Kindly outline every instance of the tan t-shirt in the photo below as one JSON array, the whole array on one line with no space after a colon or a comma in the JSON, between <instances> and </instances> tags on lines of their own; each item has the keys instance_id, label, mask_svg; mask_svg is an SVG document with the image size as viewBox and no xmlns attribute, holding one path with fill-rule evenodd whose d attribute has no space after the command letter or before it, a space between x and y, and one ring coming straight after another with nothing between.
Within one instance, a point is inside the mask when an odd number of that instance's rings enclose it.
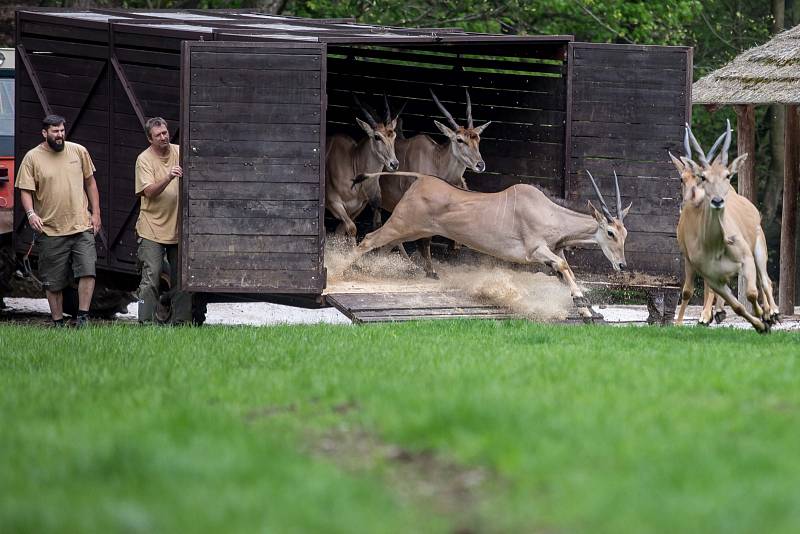
<instances>
[{"instance_id":1,"label":"tan t-shirt","mask_svg":"<svg viewBox=\"0 0 800 534\"><path fill-rule=\"evenodd\" d=\"M26 154L19 168L16 178L16 187L33 192L34 209L42 220L44 233L49 236L63 236L75 234L92 228L90 215L88 209L88 199L84 189L84 180L94 174L95 168L87 150L81 145L66 141L63 151L55 152L44 144L35 147Z\"/></svg>"},{"instance_id":2,"label":"tan t-shirt","mask_svg":"<svg viewBox=\"0 0 800 534\"><path fill-rule=\"evenodd\" d=\"M141 193L148 185L161 181L167 177L172 167L179 165L179 146L171 143L169 155L162 158L149 148L143 151L137 158L135 170L135 193L141 197L141 203L139 216L136 227L137 234L143 238L163 244L176 244L178 240L179 180L174 178L159 195L153 198L147 198Z\"/></svg>"}]
</instances>

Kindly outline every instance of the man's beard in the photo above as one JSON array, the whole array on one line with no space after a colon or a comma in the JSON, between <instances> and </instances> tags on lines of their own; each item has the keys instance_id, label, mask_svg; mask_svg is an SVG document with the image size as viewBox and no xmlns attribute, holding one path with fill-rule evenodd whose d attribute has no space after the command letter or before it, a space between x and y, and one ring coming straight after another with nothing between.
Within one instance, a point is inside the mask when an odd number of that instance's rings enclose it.
<instances>
[{"instance_id":1,"label":"man's beard","mask_svg":"<svg viewBox=\"0 0 800 534\"><path fill-rule=\"evenodd\" d=\"M65 145L63 139L59 145L56 140L52 139L48 136L46 140L51 149L52 149L56 152L60 152L64 149Z\"/></svg>"}]
</instances>

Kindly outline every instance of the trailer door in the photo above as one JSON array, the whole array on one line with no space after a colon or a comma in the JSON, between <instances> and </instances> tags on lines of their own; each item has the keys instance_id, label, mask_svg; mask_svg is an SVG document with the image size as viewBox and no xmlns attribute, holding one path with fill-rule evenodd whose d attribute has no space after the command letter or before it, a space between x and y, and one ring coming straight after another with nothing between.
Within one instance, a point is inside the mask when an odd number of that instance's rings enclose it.
<instances>
[{"instance_id":1,"label":"trailer door","mask_svg":"<svg viewBox=\"0 0 800 534\"><path fill-rule=\"evenodd\" d=\"M184 290L210 292L321 294L325 284L324 257L324 167L326 50L321 43L185 42L182 52L182 160L184 171L181 194L181 286Z\"/></svg>"},{"instance_id":2,"label":"trailer door","mask_svg":"<svg viewBox=\"0 0 800 534\"><path fill-rule=\"evenodd\" d=\"M613 170L617 172L624 206L633 203L625 223L629 233L626 243L626 257L629 269L670 278L682 275L681 260L676 238L676 230L680 201L680 179L668 156L668 150L680 154L685 122L691 119L691 87L692 57L690 48L675 47L570 43L568 61L571 78L568 130L568 159L565 191L568 199L583 202L595 199L586 169L597 179L609 205L614 206ZM612 267L599 250L577 250L569 262L591 270L610 271Z\"/></svg>"}]
</instances>

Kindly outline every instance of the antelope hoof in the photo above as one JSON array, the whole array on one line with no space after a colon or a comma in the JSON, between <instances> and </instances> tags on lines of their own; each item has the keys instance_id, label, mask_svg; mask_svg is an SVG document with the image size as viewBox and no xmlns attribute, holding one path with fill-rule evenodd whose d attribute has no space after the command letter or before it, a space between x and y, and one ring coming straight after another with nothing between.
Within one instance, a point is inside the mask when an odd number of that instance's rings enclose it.
<instances>
[{"instance_id":1,"label":"antelope hoof","mask_svg":"<svg viewBox=\"0 0 800 534\"><path fill-rule=\"evenodd\" d=\"M715 313L714 314L714 320L717 324L721 324L726 318L727 314L725 310L721 310Z\"/></svg>"},{"instance_id":2,"label":"antelope hoof","mask_svg":"<svg viewBox=\"0 0 800 534\"><path fill-rule=\"evenodd\" d=\"M763 330L759 330L757 327L758 334L769 334L771 331L771 324L766 322L762 323L763 326Z\"/></svg>"},{"instance_id":3,"label":"antelope hoof","mask_svg":"<svg viewBox=\"0 0 800 534\"><path fill-rule=\"evenodd\" d=\"M435 280L439 280L439 275L435 272L431 271L433 272L426 272L426 278L434 279Z\"/></svg>"},{"instance_id":4,"label":"antelope hoof","mask_svg":"<svg viewBox=\"0 0 800 534\"><path fill-rule=\"evenodd\" d=\"M709 327L711 323L710 321L706 322L705 323L702 319L697 321L697 326L708 327Z\"/></svg>"}]
</instances>

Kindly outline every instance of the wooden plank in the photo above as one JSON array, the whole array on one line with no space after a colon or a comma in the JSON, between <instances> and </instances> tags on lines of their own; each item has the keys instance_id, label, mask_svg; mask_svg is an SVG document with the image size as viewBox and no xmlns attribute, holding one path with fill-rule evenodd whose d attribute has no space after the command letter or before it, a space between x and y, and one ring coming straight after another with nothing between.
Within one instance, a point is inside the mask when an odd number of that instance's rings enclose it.
<instances>
[{"instance_id":1,"label":"wooden plank","mask_svg":"<svg viewBox=\"0 0 800 534\"><path fill-rule=\"evenodd\" d=\"M214 104L220 102L273 104L314 104L319 105L321 92L318 88L309 89L299 88L276 88L266 91L260 86L223 87L213 86L193 86L191 92L191 104Z\"/></svg>"},{"instance_id":2,"label":"wooden plank","mask_svg":"<svg viewBox=\"0 0 800 534\"><path fill-rule=\"evenodd\" d=\"M202 161L198 162L193 161L186 167L192 169L191 181L196 182L258 182L281 183L296 183L300 182L313 183L319 183L320 177L320 166L314 166L294 164L254 164L250 165L238 164L228 164L220 163L208 165L204 165Z\"/></svg>"},{"instance_id":3,"label":"wooden plank","mask_svg":"<svg viewBox=\"0 0 800 534\"><path fill-rule=\"evenodd\" d=\"M678 140L666 139L659 141L649 141L627 140L623 142L617 139L573 137L572 146L572 157L596 157L626 159L643 159L664 160L668 150L675 154L680 152L682 145Z\"/></svg>"},{"instance_id":4,"label":"wooden plank","mask_svg":"<svg viewBox=\"0 0 800 534\"><path fill-rule=\"evenodd\" d=\"M62 40L38 38L27 36L24 39L24 45L29 52L47 52L64 56L75 56L83 58L88 58L106 60L108 55L108 50L106 45L64 41Z\"/></svg>"},{"instance_id":5,"label":"wooden plank","mask_svg":"<svg viewBox=\"0 0 800 534\"><path fill-rule=\"evenodd\" d=\"M138 49L115 46L114 52L121 64L134 63L173 68L177 69L180 68L180 54L175 52L168 52L143 49Z\"/></svg>"},{"instance_id":6,"label":"wooden plank","mask_svg":"<svg viewBox=\"0 0 800 534\"><path fill-rule=\"evenodd\" d=\"M244 293L274 292L279 293L306 291L310 293L322 291L323 278L317 270L300 271L288 271L213 269L195 269L189 264L188 269L188 278L185 285L188 290L217 291Z\"/></svg>"},{"instance_id":7,"label":"wooden plank","mask_svg":"<svg viewBox=\"0 0 800 534\"><path fill-rule=\"evenodd\" d=\"M294 88L321 89L320 75L319 71L256 71L216 69L199 69L192 71L192 86L239 87L250 87L255 86L270 90L278 88Z\"/></svg>"},{"instance_id":8,"label":"wooden plank","mask_svg":"<svg viewBox=\"0 0 800 534\"><path fill-rule=\"evenodd\" d=\"M636 105L618 106L620 105L598 102L581 102L573 109L573 121L609 122L614 123L663 124L673 124L677 121L682 121L684 117L684 109L673 106L666 106L653 102L644 102Z\"/></svg>"},{"instance_id":9,"label":"wooden plank","mask_svg":"<svg viewBox=\"0 0 800 534\"><path fill-rule=\"evenodd\" d=\"M652 53L654 51L637 51L608 49L604 50L590 49L576 47L574 54L575 65L593 68L598 66L609 67L615 67L622 64L627 68L654 69L663 70L675 70L685 74L686 64L686 49L667 52Z\"/></svg>"},{"instance_id":10,"label":"wooden plank","mask_svg":"<svg viewBox=\"0 0 800 534\"><path fill-rule=\"evenodd\" d=\"M583 66L574 66L574 78L576 85L598 82L607 82L621 84L642 84L646 86L651 86L665 88L674 88L680 90L685 87L686 72L670 71L665 71L661 69L647 69L617 65L609 67L592 67L585 65Z\"/></svg>"},{"instance_id":11,"label":"wooden plank","mask_svg":"<svg viewBox=\"0 0 800 534\"><path fill-rule=\"evenodd\" d=\"M203 69L239 69L248 70L253 69L287 71L311 71L320 72L320 54L280 54L273 51L269 53L250 53L238 51L234 54L227 52L222 53L193 51L190 58L192 70Z\"/></svg>"},{"instance_id":12,"label":"wooden plank","mask_svg":"<svg viewBox=\"0 0 800 534\"><path fill-rule=\"evenodd\" d=\"M190 182L189 187L189 200L231 199L252 200L317 200L319 196L319 185L314 183L264 183L240 182L216 184L212 182Z\"/></svg>"},{"instance_id":13,"label":"wooden plank","mask_svg":"<svg viewBox=\"0 0 800 534\"><path fill-rule=\"evenodd\" d=\"M137 83L163 86L180 87L180 70L143 65L129 64L122 65L122 67L129 81L132 85Z\"/></svg>"},{"instance_id":14,"label":"wooden plank","mask_svg":"<svg viewBox=\"0 0 800 534\"><path fill-rule=\"evenodd\" d=\"M609 87L586 83L574 88L573 97L576 101L585 102L597 102L614 103L620 106L650 101L656 101L663 105L672 105L681 106L686 98L686 90L672 89L660 89L636 87Z\"/></svg>"},{"instance_id":15,"label":"wooden plank","mask_svg":"<svg viewBox=\"0 0 800 534\"><path fill-rule=\"evenodd\" d=\"M189 238L189 248L194 251L219 252L254 252L295 253L313 253L317 251L317 237L289 236L244 236L238 235L230 236L193 233Z\"/></svg>"},{"instance_id":16,"label":"wooden plank","mask_svg":"<svg viewBox=\"0 0 800 534\"><path fill-rule=\"evenodd\" d=\"M106 43L108 36L107 30L93 29L78 27L71 24L65 19L63 24L34 22L24 19L20 19L22 39L25 39L29 36L35 35L47 39L54 40L57 38L75 42L76 41L88 41L98 43Z\"/></svg>"},{"instance_id":17,"label":"wooden plank","mask_svg":"<svg viewBox=\"0 0 800 534\"><path fill-rule=\"evenodd\" d=\"M106 62L84 58L75 58L56 55L44 54L30 54L29 57L38 74L46 73L53 73L62 76L83 76L95 79L103 68Z\"/></svg>"},{"instance_id":18,"label":"wooden plank","mask_svg":"<svg viewBox=\"0 0 800 534\"><path fill-rule=\"evenodd\" d=\"M319 105L295 105L290 107L265 104L261 105L255 105L227 103L229 104L190 105L190 111L192 124L220 122L224 123L237 122L253 124L320 124L320 110Z\"/></svg>"},{"instance_id":19,"label":"wooden plank","mask_svg":"<svg viewBox=\"0 0 800 534\"><path fill-rule=\"evenodd\" d=\"M240 252L231 253L227 252L219 252L195 251L190 248L188 254L192 269L205 269L212 270L223 264L227 270L233 269L252 270L277 270L281 269L314 271L319 263L319 256L315 253L288 253L260 252L256 253Z\"/></svg>"},{"instance_id":20,"label":"wooden plank","mask_svg":"<svg viewBox=\"0 0 800 534\"><path fill-rule=\"evenodd\" d=\"M476 319L480 318L485 319L500 320L520 318L512 314L500 314L483 317L477 317L473 315L465 314L461 315L457 314L451 314L449 315L430 316L410 315L404 316L398 315L387 317L366 317L358 320L357 322L362 323L397 322L401 322L419 320L431 320L442 319L446 320L461 319Z\"/></svg>"},{"instance_id":21,"label":"wooden plank","mask_svg":"<svg viewBox=\"0 0 800 534\"><path fill-rule=\"evenodd\" d=\"M216 140L198 140L192 139L191 144L192 153L199 157L229 157L255 158L267 154L275 158L318 158L321 149L318 143L287 142L269 141L239 141L232 143L222 143Z\"/></svg>"},{"instance_id":22,"label":"wooden plank","mask_svg":"<svg viewBox=\"0 0 800 534\"><path fill-rule=\"evenodd\" d=\"M193 233L204 234L231 235L318 235L319 231L318 219L251 218L241 217L237 218L229 217L216 218L206 217L195 217L190 215L187 223L192 229Z\"/></svg>"},{"instance_id":23,"label":"wooden plank","mask_svg":"<svg viewBox=\"0 0 800 534\"><path fill-rule=\"evenodd\" d=\"M236 217L240 218L257 217L264 217L269 218L280 217L298 219L316 219L318 215L318 202L314 200L285 202L287 201L237 200L189 200L189 217Z\"/></svg>"},{"instance_id":24,"label":"wooden plank","mask_svg":"<svg viewBox=\"0 0 800 534\"><path fill-rule=\"evenodd\" d=\"M573 136L586 138L599 137L613 139L662 141L666 139L681 139L683 126L676 124L643 124L576 121L572 121L572 128Z\"/></svg>"},{"instance_id":25,"label":"wooden plank","mask_svg":"<svg viewBox=\"0 0 800 534\"><path fill-rule=\"evenodd\" d=\"M428 309L445 308L486 308L487 304L463 292L457 291L438 291L436 292L390 292L368 293L341 293L329 294L332 298L352 309L369 311L423 308Z\"/></svg>"},{"instance_id":26,"label":"wooden plank","mask_svg":"<svg viewBox=\"0 0 800 534\"><path fill-rule=\"evenodd\" d=\"M320 135L320 126L316 124L309 125L293 124L253 124L231 123L199 123L191 125L192 141L211 140L226 142L235 141L284 141L314 143L318 146Z\"/></svg>"},{"instance_id":27,"label":"wooden plank","mask_svg":"<svg viewBox=\"0 0 800 534\"><path fill-rule=\"evenodd\" d=\"M590 169L593 174L596 172L603 175L611 175L615 169L619 175L636 176L648 176L671 177L676 176L676 171L674 166L668 161L664 161L664 157L651 157L649 161L627 160L615 158L587 157L572 157L571 169L576 170Z\"/></svg>"}]
</instances>

